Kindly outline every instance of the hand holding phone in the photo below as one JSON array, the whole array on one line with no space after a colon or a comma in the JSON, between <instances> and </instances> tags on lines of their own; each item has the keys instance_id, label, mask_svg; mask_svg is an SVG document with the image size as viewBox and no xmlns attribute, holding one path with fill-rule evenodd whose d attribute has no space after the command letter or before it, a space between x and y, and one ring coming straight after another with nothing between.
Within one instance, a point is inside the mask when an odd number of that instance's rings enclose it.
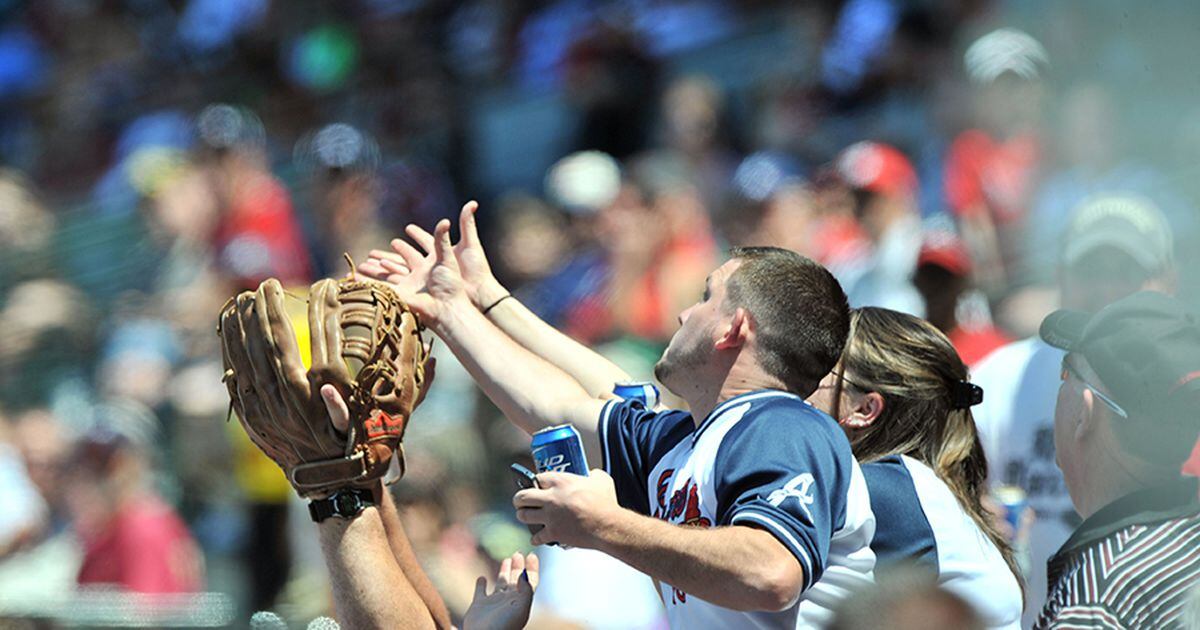
<instances>
[{"instance_id":1,"label":"hand holding phone","mask_svg":"<svg viewBox=\"0 0 1200 630\"><path fill-rule=\"evenodd\" d=\"M522 465L517 463L510 464L510 471L519 490L533 488L537 487L536 477L535 473Z\"/></svg>"},{"instance_id":2,"label":"hand holding phone","mask_svg":"<svg viewBox=\"0 0 1200 630\"><path fill-rule=\"evenodd\" d=\"M521 490L538 487L535 473L522 465L514 463L510 465L510 471L519 490ZM535 534L542 529L542 525L527 525L531 534Z\"/></svg>"}]
</instances>

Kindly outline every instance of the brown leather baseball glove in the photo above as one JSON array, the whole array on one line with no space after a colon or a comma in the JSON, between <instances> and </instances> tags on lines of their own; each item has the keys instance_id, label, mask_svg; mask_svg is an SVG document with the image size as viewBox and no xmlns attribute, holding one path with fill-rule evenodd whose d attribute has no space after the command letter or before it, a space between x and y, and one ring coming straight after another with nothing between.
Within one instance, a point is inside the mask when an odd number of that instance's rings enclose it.
<instances>
[{"instance_id":1,"label":"brown leather baseball glove","mask_svg":"<svg viewBox=\"0 0 1200 630\"><path fill-rule=\"evenodd\" d=\"M402 440L407 421L424 393L427 350L421 341L421 323L386 283L355 278L339 280L325 279L312 284L307 300L312 366L306 370L284 303L285 294L278 280L266 279L256 291L244 291L224 305L217 327L222 344L226 383L234 411L253 442L281 467L302 497L322 496L346 487L370 487L387 472L391 458L396 455L403 471ZM333 425L319 391L322 385L333 384L345 400L350 413L349 426L341 430Z\"/></svg>"}]
</instances>

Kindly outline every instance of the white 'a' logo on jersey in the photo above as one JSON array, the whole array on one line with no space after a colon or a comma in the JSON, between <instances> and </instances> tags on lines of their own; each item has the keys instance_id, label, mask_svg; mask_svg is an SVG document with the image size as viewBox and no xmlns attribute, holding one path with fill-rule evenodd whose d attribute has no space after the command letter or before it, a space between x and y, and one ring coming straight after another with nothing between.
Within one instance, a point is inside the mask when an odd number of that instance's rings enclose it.
<instances>
[{"instance_id":1,"label":"white 'a' logo on jersey","mask_svg":"<svg viewBox=\"0 0 1200 630\"><path fill-rule=\"evenodd\" d=\"M767 500L772 506L779 507L786 499L794 497L811 521L812 515L809 506L813 504L815 499L812 495L812 486L815 480L811 473L803 473L794 477L781 488L774 491L768 496Z\"/></svg>"}]
</instances>

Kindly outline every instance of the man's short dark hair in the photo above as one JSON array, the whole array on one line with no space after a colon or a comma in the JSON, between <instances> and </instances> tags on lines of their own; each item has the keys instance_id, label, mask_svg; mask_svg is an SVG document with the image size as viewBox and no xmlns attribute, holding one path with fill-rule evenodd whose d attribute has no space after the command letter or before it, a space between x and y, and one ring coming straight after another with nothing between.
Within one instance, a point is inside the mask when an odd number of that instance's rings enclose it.
<instances>
[{"instance_id":1,"label":"man's short dark hair","mask_svg":"<svg viewBox=\"0 0 1200 630\"><path fill-rule=\"evenodd\" d=\"M833 275L821 265L795 252L775 247L747 247L732 249L731 257L742 262L726 283L730 308L744 307L754 320L759 340L759 360L767 373L781 380L787 390L803 397L811 395L823 377L833 369L845 346L850 324L849 307L845 293Z\"/></svg>"}]
</instances>

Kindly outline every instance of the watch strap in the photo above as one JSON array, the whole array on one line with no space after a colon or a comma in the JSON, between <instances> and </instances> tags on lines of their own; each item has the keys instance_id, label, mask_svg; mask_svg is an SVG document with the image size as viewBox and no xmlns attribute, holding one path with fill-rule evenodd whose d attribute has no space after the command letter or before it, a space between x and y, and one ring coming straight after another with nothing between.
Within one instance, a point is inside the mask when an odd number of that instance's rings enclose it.
<instances>
[{"instance_id":1,"label":"watch strap","mask_svg":"<svg viewBox=\"0 0 1200 630\"><path fill-rule=\"evenodd\" d=\"M359 514L367 507L377 505L374 494L370 489L350 488L337 491L328 497L309 501L309 512L313 521L319 523L333 516L337 516L341 518L350 518Z\"/></svg>"}]
</instances>

